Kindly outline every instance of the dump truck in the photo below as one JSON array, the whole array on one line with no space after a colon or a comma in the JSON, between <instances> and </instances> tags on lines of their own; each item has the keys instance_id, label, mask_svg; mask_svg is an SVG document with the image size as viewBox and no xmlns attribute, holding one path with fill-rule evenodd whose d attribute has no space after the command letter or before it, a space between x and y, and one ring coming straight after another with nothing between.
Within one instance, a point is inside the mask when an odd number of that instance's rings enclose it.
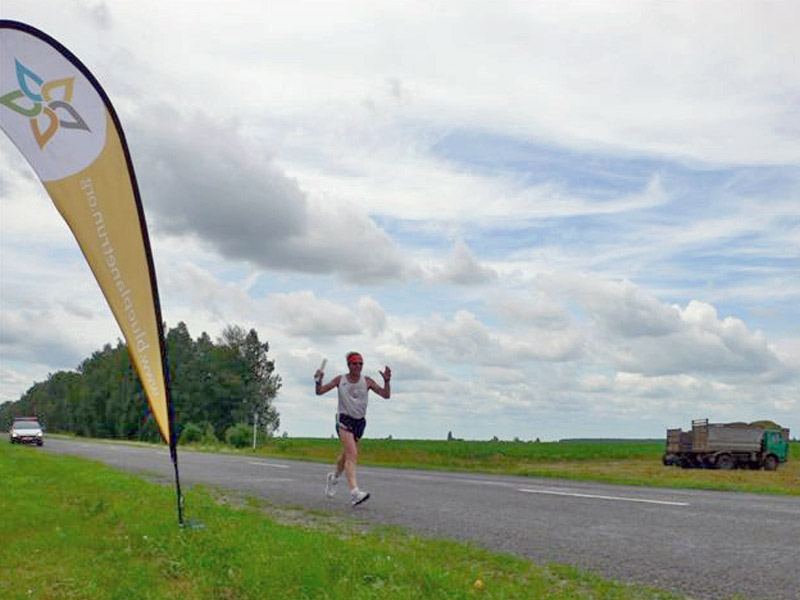
<instances>
[{"instance_id":1,"label":"dump truck","mask_svg":"<svg viewBox=\"0 0 800 600\"><path fill-rule=\"evenodd\" d=\"M776 470L779 464L786 461L789 455L789 430L770 422L761 421L750 423L709 423L708 419L692 420L692 431L684 431L680 429L667 429L666 446L662 461L664 465L671 465L692 468L696 467L726 469L742 468Z\"/></svg>"}]
</instances>

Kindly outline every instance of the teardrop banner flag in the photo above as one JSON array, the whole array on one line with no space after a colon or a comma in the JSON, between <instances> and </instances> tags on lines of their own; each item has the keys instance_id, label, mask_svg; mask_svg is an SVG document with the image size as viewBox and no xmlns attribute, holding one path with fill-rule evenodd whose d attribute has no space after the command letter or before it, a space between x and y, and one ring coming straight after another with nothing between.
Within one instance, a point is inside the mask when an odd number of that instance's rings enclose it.
<instances>
[{"instance_id":1,"label":"teardrop banner flag","mask_svg":"<svg viewBox=\"0 0 800 600\"><path fill-rule=\"evenodd\" d=\"M74 235L122 331L162 438L170 446L178 497L178 517L182 525L182 505L163 330L155 273L145 219L130 155L118 117L108 97L93 75L68 49L46 34L24 23L0 19L0 126L29 162Z\"/></svg>"}]
</instances>

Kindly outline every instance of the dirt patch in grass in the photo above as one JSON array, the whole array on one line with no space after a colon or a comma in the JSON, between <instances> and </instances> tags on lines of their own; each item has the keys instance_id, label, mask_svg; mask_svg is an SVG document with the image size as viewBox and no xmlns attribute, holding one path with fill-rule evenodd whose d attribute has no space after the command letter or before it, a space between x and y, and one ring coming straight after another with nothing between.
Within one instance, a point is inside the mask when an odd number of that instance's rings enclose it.
<instances>
[{"instance_id":1,"label":"dirt patch in grass","mask_svg":"<svg viewBox=\"0 0 800 600\"><path fill-rule=\"evenodd\" d=\"M212 495L218 505L225 506L237 510L254 509L265 515L278 524L347 536L364 533L373 530L372 526L356 521L351 517L346 519L335 513L318 510L312 510L297 506L277 506L266 500L243 493L229 490L216 489L210 490L206 488Z\"/></svg>"}]
</instances>

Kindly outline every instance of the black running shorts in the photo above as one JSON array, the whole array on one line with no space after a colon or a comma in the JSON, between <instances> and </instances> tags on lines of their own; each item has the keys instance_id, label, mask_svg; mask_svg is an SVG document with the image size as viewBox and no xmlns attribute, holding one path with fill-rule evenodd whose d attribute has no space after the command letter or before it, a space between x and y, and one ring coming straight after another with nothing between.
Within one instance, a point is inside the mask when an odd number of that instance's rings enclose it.
<instances>
[{"instance_id":1,"label":"black running shorts","mask_svg":"<svg viewBox=\"0 0 800 600\"><path fill-rule=\"evenodd\" d=\"M340 427L353 433L356 441L359 441L362 437L364 433L366 424L366 419L362 418L354 418L348 415L342 413L338 415L337 430L337 437L339 428Z\"/></svg>"}]
</instances>

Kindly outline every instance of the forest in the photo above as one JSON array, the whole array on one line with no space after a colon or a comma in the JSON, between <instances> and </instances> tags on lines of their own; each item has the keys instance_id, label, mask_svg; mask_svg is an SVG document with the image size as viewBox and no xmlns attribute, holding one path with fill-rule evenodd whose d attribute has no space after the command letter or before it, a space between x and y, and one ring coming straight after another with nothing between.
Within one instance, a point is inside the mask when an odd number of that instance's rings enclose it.
<instances>
[{"instance_id":1,"label":"forest","mask_svg":"<svg viewBox=\"0 0 800 600\"><path fill-rule=\"evenodd\" d=\"M232 427L257 423L259 431L270 437L281 424L273 402L281 386L281 378L275 371L274 361L268 358L269 344L261 341L253 328L248 331L237 325L228 325L216 343L205 332L196 339L192 338L185 323L181 322L175 327L168 330L165 337L170 388L176 435L222 439ZM131 361L127 344L119 339L115 348L108 344L81 362L75 371L59 371L49 375L45 381L35 383L19 400L0 404L0 427L6 431L15 417L36 415L46 432L70 433L86 437L157 441L160 435L149 410L138 375Z\"/></svg>"}]
</instances>

